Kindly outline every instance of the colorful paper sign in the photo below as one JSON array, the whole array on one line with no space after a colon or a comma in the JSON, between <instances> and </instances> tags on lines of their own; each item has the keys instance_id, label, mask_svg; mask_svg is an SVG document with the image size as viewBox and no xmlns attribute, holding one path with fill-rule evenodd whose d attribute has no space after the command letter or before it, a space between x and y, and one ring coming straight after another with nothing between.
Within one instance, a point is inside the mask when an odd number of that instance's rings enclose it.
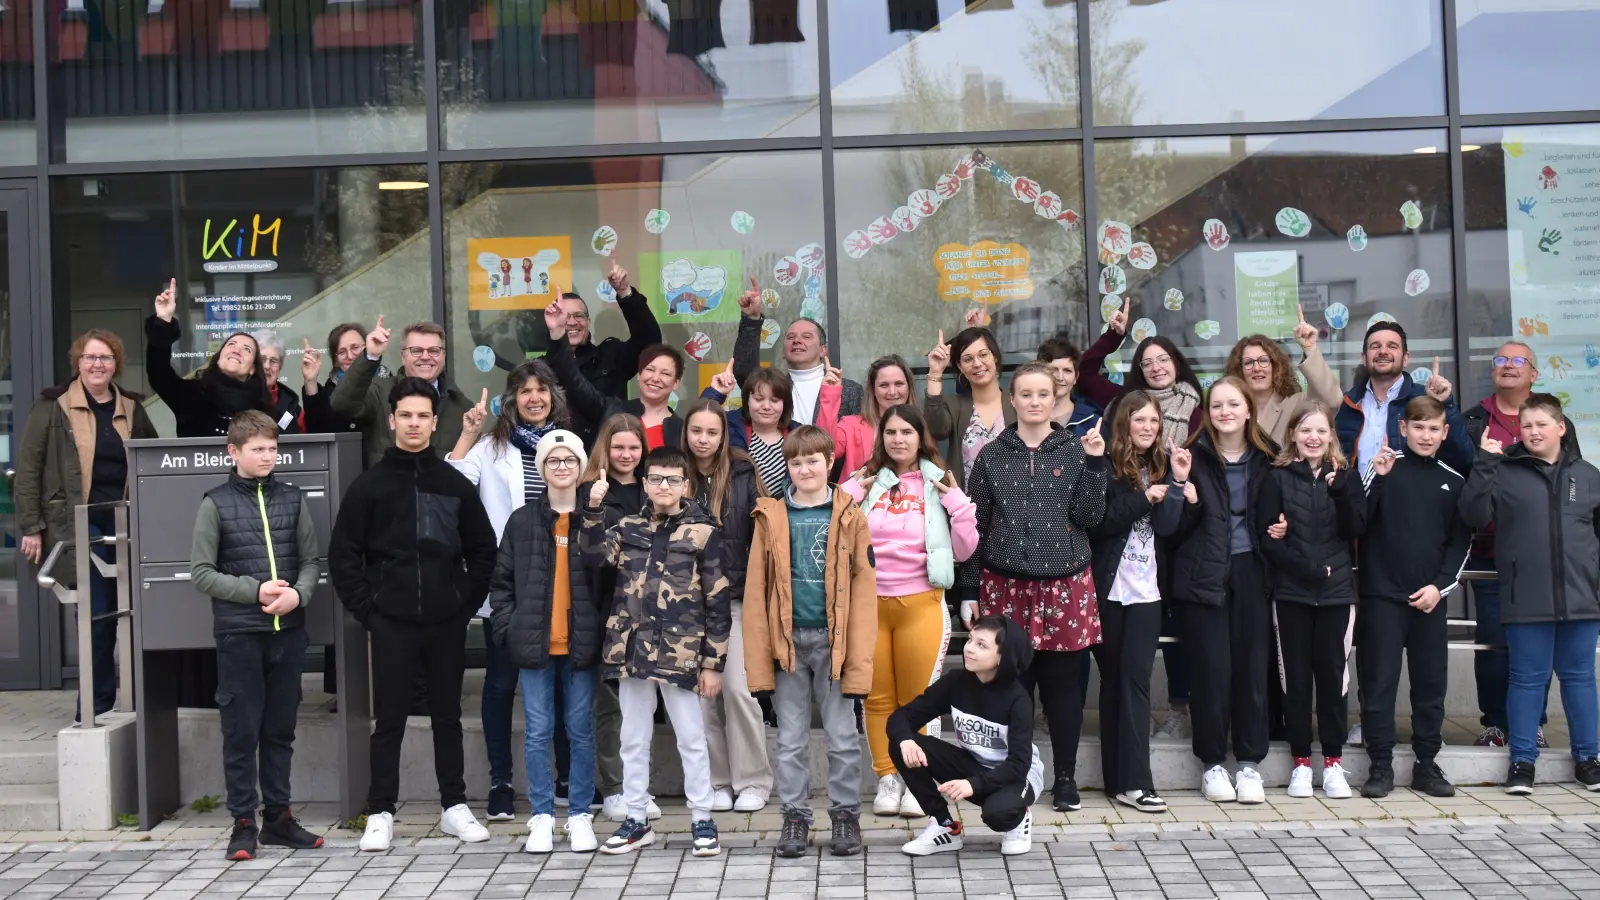
<instances>
[{"instance_id":1,"label":"colorful paper sign","mask_svg":"<svg viewBox=\"0 0 1600 900\"><path fill-rule=\"evenodd\" d=\"M970 246L954 243L942 245L935 251L933 262L939 274L938 295L947 302L966 300L989 304L997 304L1033 296L1034 286L1027 274L1031 258L1025 247L1015 243L999 244L992 241L981 241Z\"/></svg>"},{"instance_id":2,"label":"colorful paper sign","mask_svg":"<svg viewBox=\"0 0 1600 900\"><path fill-rule=\"evenodd\" d=\"M560 236L496 238L468 238L466 255L476 263L468 271L468 301L470 310L542 310L553 298L553 286L572 284L571 237Z\"/></svg>"},{"instance_id":3,"label":"colorful paper sign","mask_svg":"<svg viewBox=\"0 0 1600 900\"><path fill-rule=\"evenodd\" d=\"M1235 285L1238 331L1239 335L1262 334L1275 339L1291 337L1299 319L1297 307L1298 296L1298 254L1294 251L1256 251L1235 253Z\"/></svg>"},{"instance_id":4,"label":"colorful paper sign","mask_svg":"<svg viewBox=\"0 0 1600 900\"><path fill-rule=\"evenodd\" d=\"M640 253L639 279L640 285L653 285L656 289L644 291L650 295L649 306L660 322L737 322L741 315L735 300L742 278L742 255L737 251L679 251L667 253Z\"/></svg>"}]
</instances>

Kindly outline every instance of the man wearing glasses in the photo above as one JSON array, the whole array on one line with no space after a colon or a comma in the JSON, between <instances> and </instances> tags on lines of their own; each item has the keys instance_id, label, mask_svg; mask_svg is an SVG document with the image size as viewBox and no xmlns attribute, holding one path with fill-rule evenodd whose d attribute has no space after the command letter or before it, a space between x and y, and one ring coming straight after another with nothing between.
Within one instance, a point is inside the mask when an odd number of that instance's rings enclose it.
<instances>
[{"instance_id":1,"label":"man wearing glasses","mask_svg":"<svg viewBox=\"0 0 1600 900\"><path fill-rule=\"evenodd\" d=\"M627 271L618 265L613 253L607 277L629 332L627 339L610 337L597 344L592 341L592 317L587 302L577 293L569 289L563 292L558 302L566 317L566 338L580 372L604 396L626 401L628 397L628 383L639 371L639 355L645 348L663 342L661 329L649 307L646 296L635 288ZM592 438L600 422L576 421L577 432ZM582 415L573 409L574 419L581 419Z\"/></svg>"},{"instance_id":2,"label":"man wearing glasses","mask_svg":"<svg viewBox=\"0 0 1600 900\"><path fill-rule=\"evenodd\" d=\"M1509 674L1505 632L1501 620L1500 586L1498 580L1473 580L1471 584L1474 603L1475 641L1497 649L1473 654L1482 728L1475 742L1477 746L1507 746L1506 702ZM1520 440L1520 407L1529 397L1539 376L1536 353L1521 342L1506 342L1496 352L1493 362L1493 393L1462 414L1471 445L1478 447L1486 432L1508 450ZM1469 569L1495 572L1493 528L1475 538ZM1561 443L1561 454L1581 458L1576 426L1568 419ZM1538 736L1539 746L1545 746L1542 715Z\"/></svg>"},{"instance_id":3,"label":"man wearing glasses","mask_svg":"<svg viewBox=\"0 0 1600 900\"><path fill-rule=\"evenodd\" d=\"M474 403L450 381L446 368L445 331L439 324L424 321L408 325L402 330L401 368L394 374L379 374L382 358L390 339L390 332L380 315L376 325L366 336L366 353L353 362L330 397L329 404L334 414L354 421L362 432L365 464L369 468L378 462L394 441L388 424L390 391L400 378L419 377L438 392L438 426L428 446L436 455L443 457L454 447L460 436L463 415Z\"/></svg>"}]
</instances>

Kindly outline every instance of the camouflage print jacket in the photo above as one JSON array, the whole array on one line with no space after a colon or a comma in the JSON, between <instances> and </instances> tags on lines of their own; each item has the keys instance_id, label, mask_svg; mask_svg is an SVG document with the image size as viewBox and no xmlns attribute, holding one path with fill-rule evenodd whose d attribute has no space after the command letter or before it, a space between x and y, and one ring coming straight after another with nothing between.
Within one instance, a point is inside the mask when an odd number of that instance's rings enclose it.
<instances>
[{"instance_id":1,"label":"camouflage print jacket","mask_svg":"<svg viewBox=\"0 0 1600 900\"><path fill-rule=\"evenodd\" d=\"M694 691L702 668L721 672L726 660L731 624L731 587L726 575L722 539L713 520L698 503L688 499L676 516L665 517L650 513L629 516L607 529L602 511L584 506L579 548L586 566L614 567L617 571L615 594L611 601L601 653L603 679L644 678Z\"/></svg>"}]
</instances>

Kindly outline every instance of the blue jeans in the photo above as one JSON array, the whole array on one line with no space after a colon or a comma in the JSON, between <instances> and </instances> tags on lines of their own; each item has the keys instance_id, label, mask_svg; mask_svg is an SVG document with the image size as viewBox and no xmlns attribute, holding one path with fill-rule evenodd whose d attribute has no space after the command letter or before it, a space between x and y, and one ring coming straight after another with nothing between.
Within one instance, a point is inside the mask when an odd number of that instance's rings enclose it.
<instances>
[{"instance_id":1,"label":"blue jeans","mask_svg":"<svg viewBox=\"0 0 1600 900\"><path fill-rule=\"evenodd\" d=\"M1573 759L1584 760L1600 756L1600 701L1596 695L1595 659L1597 642L1600 637L1600 621L1574 621L1543 624L1516 624L1505 626L1510 665L1507 707L1509 726L1510 758L1512 762L1534 762L1538 755L1536 735L1540 714L1543 710L1552 671L1559 680L1563 707L1567 715Z\"/></svg>"},{"instance_id":2,"label":"blue jeans","mask_svg":"<svg viewBox=\"0 0 1600 900\"><path fill-rule=\"evenodd\" d=\"M1501 596L1499 580L1474 580L1470 582L1474 602L1475 642L1494 648L1474 653L1474 671L1482 726L1509 730L1507 703L1509 664L1506 646L1506 631L1501 622ZM1473 556L1469 562L1469 570L1495 571L1495 562L1492 558ZM1541 703L1539 725L1546 725L1545 704ZM1548 693L1548 669L1546 675L1546 698Z\"/></svg>"},{"instance_id":3,"label":"blue jeans","mask_svg":"<svg viewBox=\"0 0 1600 900\"><path fill-rule=\"evenodd\" d=\"M495 647L490 619L479 619L483 630L486 660L482 700L481 715L489 765L491 787L511 784L513 776L513 761L510 748L512 718L519 671L513 663L507 649Z\"/></svg>"},{"instance_id":4,"label":"blue jeans","mask_svg":"<svg viewBox=\"0 0 1600 900\"><path fill-rule=\"evenodd\" d=\"M555 727L554 696L558 682L565 699L565 723L571 763L569 798L593 798L595 787L594 695L598 680L597 669L576 669L566 655L551 657L550 665L543 669L522 669L520 674L525 720L525 761L529 782L528 794L534 815L555 813L555 776L552 769L551 752ZM573 808L579 812L587 812L587 807L580 803Z\"/></svg>"}]
</instances>

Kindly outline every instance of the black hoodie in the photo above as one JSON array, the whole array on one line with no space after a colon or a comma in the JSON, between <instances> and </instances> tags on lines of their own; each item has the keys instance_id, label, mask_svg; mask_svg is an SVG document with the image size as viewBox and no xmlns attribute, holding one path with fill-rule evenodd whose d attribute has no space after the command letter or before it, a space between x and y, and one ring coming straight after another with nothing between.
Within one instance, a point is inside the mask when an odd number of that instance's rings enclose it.
<instances>
[{"instance_id":1,"label":"black hoodie","mask_svg":"<svg viewBox=\"0 0 1600 900\"><path fill-rule=\"evenodd\" d=\"M1031 664L1033 653L1030 637L1020 626L1008 619L1000 649L1000 663L995 678L986 684L964 667L947 673L914 700L892 713L887 722L888 737L896 743L913 738L917 730L946 713L951 715L958 743L989 771L969 779L976 797L1011 787L1032 786L1036 797L1043 792L1043 764L1032 738L1034 716L1031 697L1018 678Z\"/></svg>"}]
</instances>

